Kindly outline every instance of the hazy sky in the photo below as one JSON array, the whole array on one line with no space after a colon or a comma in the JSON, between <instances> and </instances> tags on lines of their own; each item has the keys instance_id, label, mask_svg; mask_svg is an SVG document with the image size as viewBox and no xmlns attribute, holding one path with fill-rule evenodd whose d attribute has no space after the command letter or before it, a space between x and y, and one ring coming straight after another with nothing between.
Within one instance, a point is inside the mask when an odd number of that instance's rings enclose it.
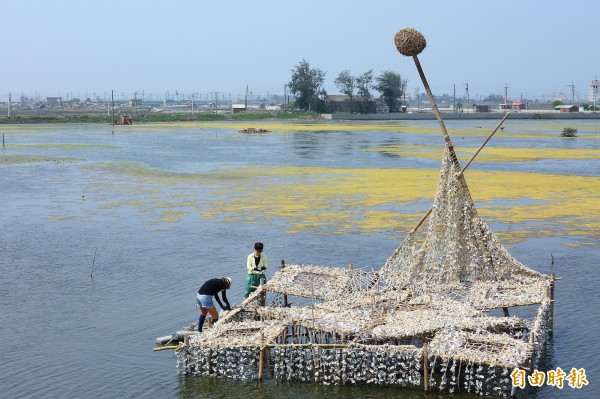
<instances>
[{"instance_id":1,"label":"hazy sky","mask_svg":"<svg viewBox=\"0 0 600 399\"><path fill-rule=\"evenodd\" d=\"M253 94L282 93L295 65L303 59L327 73L325 87L329 94L339 94L333 82L341 71L348 70L355 76L372 69L375 76L386 70L393 70L407 79L410 93L423 88L412 59L400 55L394 47L394 33L402 27L414 27L427 38L427 47L419 58L434 94L452 94L455 84L457 96L464 96L467 81L471 98L503 93L506 84L510 98L551 96L561 91L571 96L571 82L580 97L586 98L590 81L600 74L600 2L595 0L425 1L380 0L376 1L330 0L277 1L131 0L76 1L0 0L0 25L2 29L0 76L0 101L6 101L8 91L16 98L23 93L29 96L103 95L111 90L133 97L134 92L163 96L167 93L208 93L216 91L243 97L247 85Z\"/></svg>"}]
</instances>

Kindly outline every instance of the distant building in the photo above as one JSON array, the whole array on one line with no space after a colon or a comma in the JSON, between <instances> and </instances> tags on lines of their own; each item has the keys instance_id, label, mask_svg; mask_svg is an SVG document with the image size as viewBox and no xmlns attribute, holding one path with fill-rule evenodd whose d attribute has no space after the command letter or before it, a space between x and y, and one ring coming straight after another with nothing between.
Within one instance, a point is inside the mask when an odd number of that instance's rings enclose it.
<instances>
[{"instance_id":1,"label":"distant building","mask_svg":"<svg viewBox=\"0 0 600 399\"><path fill-rule=\"evenodd\" d=\"M589 88L588 100L594 102L600 102L600 81L598 80L593 80L590 85Z\"/></svg>"},{"instance_id":2,"label":"distant building","mask_svg":"<svg viewBox=\"0 0 600 399\"><path fill-rule=\"evenodd\" d=\"M327 108L330 113L350 113L354 112L367 113L372 113L376 111L375 106L375 100L371 97L371 101L363 101L362 97L357 95L352 97L352 104L351 104L349 95L328 95L326 98L326 104ZM352 111L350 108L352 105Z\"/></svg>"},{"instance_id":3,"label":"distant building","mask_svg":"<svg viewBox=\"0 0 600 399\"><path fill-rule=\"evenodd\" d=\"M62 104L62 97L46 97L46 103L50 105L51 104Z\"/></svg>"},{"instance_id":4,"label":"distant building","mask_svg":"<svg viewBox=\"0 0 600 399\"><path fill-rule=\"evenodd\" d=\"M380 104L376 106L376 113L379 114L388 114L389 112L389 108L388 106L383 104Z\"/></svg>"},{"instance_id":5,"label":"distant building","mask_svg":"<svg viewBox=\"0 0 600 399\"><path fill-rule=\"evenodd\" d=\"M561 112L579 112L579 107L575 105L559 105L554 108L558 110Z\"/></svg>"},{"instance_id":6,"label":"distant building","mask_svg":"<svg viewBox=\"0 0 600 399\"><path fill-rule=\"evenodd\" d=\"M128 105L131 107L138 107L142 106L142 99L131 99L128 101Z\"/></svg>"},{"instance_id":7,"label":"distant building","mask_svg":"<svg viewBox=\"0 0 600 399\"><path fill-rule=\"evenodd\" d=\"M475 111L478 112L490 112L490 109L489 105L480 105L474 104L473 106Z\"/></svg>"},{"instance_id":8,"label":"distant building","mask_svg":"<svg viewBox=\"0 0 600 399\"><path fill-rule=\"evenodd\" d=\"M350 107L351 107L350 97L347 95L327 95L326 101L329 112L334 113L351 113ZM356 95L353 99L353 103L357 102L356 101Z\"/></svg>"},{"instance_id":9,"label":"distant building","mask_svg":"<svg viewBox=\"0 0 600 399\"><path fill-rule=\"evenodd\" d=\"M231 112L233 113L246 112L247 110L246 105L244 104L232 104L231 107Z\"/></svg>"},{"instance_id":10,"label":"distant building","mask_svg":"<svg viewBox=\"0 0 600 399\"><path fill-rule=\"evenodd\" d=\"M513 108L511 109L517 109L522 110L527 108L526 104L523 103L519 101L515 101L517 102L513 102L511 107Z\"/></svg>"}]
</instances>

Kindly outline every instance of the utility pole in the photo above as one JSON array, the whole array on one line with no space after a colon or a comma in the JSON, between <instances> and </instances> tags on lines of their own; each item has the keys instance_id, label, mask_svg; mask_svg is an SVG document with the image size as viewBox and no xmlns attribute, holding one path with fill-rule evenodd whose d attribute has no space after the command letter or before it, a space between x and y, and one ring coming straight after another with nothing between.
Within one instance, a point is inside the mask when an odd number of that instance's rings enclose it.
<instances>
[{"instance_id":1,"label":"utility pole","mask_svg":"<svg viewBox=\"0 0 600 399\"><path fill-rule=\"evenodd\" d=\"M593 111L595 114L596 110L596 102L598 87L599 87L598 82L597 76L596 76L592 84L593 92L593 101L594 107Z\"/></svg>"},{"instance_id":2,"label":"utility pole","mask_svg":"<svg viewBox=\"0 0 600 399\"><path fill-rule=\"evenodd\" d=\"M112 126L116 125L115 124L114 107L114 90L111 90L111 110L112 122Z\"/></svg>"},{"instance_id":3,"label":"utility pole","mask_svg":"<svg viewBox=\"0 0 600 399\"><path fill-rule=\"evenodd\" d=\"M248 84L246 88L245 101L245 109L247 112L248 106Z\"/></svg>"},{"instance_id":4,"label":"utility pole","mask_svg":"<svg viewBox=\"0 0 600 399\"><path fill-rule=\"evenodd\" d=\"M287 100L286 102L287 94L287 84L284 84L284 94L283 99L284 105L283 103L284 109L285 112L287 109Z\"/></svg>"},{"instance_id":5,"label":"utility pole","mask_svg":"<svg viewBox=\"0 0 600 399\"><path fill-rule=\"evenodd\" d=\"M417 113L420 109L420 99L419 88L418 85L416 89L417 105Z\"/></svg>"},{"instance_id":6,"label":"utility pole","mask_svg":"<svg viewBox=\"0 0 600 399\"><path fill-rule=\"evenodd\" d=\"M506 83L505 85L505 106L507 110L508 108L508 98L507 93L508 87Z\"/></svg>"},{"instance_id":7,"label":"utility pole","mask_svg":"<svg viewBox=\"0 0 600 399\"><path fill-rule=\"evenodd\" d=\"M573 81L570 85L566 85L571 88L572 92L572 105L575 105L574 94L575 96L575 87Z\"/></svg>"},{"instance_id":8,"label":"utility pole","mask_svg":"<svg viewBox=\"0 0 600 399\"><path fill-rule=\"evenodd\" d=\"M456 112L456 88L454 83L453 86L453 112Z\"/></svg>"},{"instance_id":9,"label":"utility pole","mask_svg":"<svg viewBox=\"0 0 600 399\"><path fill-rule=\"evenodd\" d=\"M9 91L8 100L8 118L11 118L12 116L12 107L11 94Z\"/></svg>"},{"instance_id":10,"label":"utility pole","mask_svg":"<svg viewBox=\"0 0 600 399\"><path fill-rule=\"evenodd\" d=\"M466 112L468 112L470 107L469 92L469 87L468 82L465 82L466 95L467 99L467 107Z\"/></svg>"}]
</instances>

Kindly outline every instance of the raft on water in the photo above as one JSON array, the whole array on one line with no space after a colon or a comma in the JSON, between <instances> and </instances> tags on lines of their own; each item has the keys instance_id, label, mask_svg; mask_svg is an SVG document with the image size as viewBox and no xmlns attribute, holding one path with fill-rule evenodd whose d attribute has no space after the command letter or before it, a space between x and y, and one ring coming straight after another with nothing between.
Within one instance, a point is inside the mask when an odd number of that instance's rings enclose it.
<instances>
[{"instance_id":1,"label":"raft on water","mask_svg":"<svg viewBox=\"0 0 600 399\"><path fill-rule=\"evenodd\" d=\"M267 376L281 381L294 380L330 384L373 384L394 385L448 393L467 392L483 395L507 396L512 393L511 373L514 369L533 370L552 327L555 277L542 274L525 266L511 256L476 210L463 173L475 156L462 169L438 110L434 108L446 140L438 185L432 208L408 235L379 270L373 270L305 265L285 265L240 305L221 318L215 326L200 333L194 332L195 324L190 325L179 337L184 340L175 346L178 372L187 375L212 375L248 380L260 380ZM417 244L417 230L428 216L428 230L419 247ZM523 307L522 317L510 316L510 308ZM424 45L424 39L417 49L409 51L415 58ZM431 90L421 74L428 95ZM404 41L397 38L404 52Z\"/></svg>"},{"instance_id":2,"label":"raft on water","mask_svg":"<svg viewBox=\"0 0 600 399\"><path fill-rule=\"evenodd\" d=\"M463 175L456 173L451 151L446 148L439 183L430 218L428 231L420 248L416 244L416 231L411 231L380 270L294 265L284 265L239 306L221 318L215 326L201 333L194 333L195 324L189 326L182 342L176 347L178 372L188 375L214 375L242 379L261 379L267 376L280 380L295 380L331 384L366 383L404 386L451 393L460 391L486 395L507 396L511 390L510 374L514 368L533 369L552 325L554 278L529 269L511 256L484 221L478 216ZM509 316L510 307L535 307L528 317Z\"/></svg>"},{"instance_id":3,"label":"raft on water","mask_svg":"<svg viewBox=\"0 0 600 399\"><path fill-rule=\"evenodd\" d=\"M238 131L241 133L251 134L256 133L263 133L270 132L270 131L265 129L259 128L246 128Z\"/></svg>"}]
</instances>

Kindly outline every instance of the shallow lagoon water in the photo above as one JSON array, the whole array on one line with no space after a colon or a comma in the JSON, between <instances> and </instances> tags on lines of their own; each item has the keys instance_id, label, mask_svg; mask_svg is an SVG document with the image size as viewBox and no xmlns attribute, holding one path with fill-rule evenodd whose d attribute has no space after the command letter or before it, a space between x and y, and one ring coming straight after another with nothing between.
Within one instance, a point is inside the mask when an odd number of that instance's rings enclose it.
<instances>
[{"instance_id":1,"label":"shallow lagoon water","mask_svg":"<svg viewBox=\"0 0 600 399\"><path fill-rule=\"evenodd\" d=\"M368 397L423 398L423 393L388 387L328 387L268 380L264 383L178 376L173 353L152 351L155 337L168 334L196 319L194 292L205 279L226 274L233 277L232 303L241 303L246 257L255 241L264 241L272 271L282 258L291 263L379 268L431 205L444 143L436 121L373 124L269 124L270 134L239 134L239 124L168 124L121 126L77 125L0 126L6 144L0 153L1 233L0 244L0 336L4 345L0 362L1 397L195 398L204 397ZM541 398L598 397L600 341L594 333L600 325L597 266L600 262L600 124L592 121L569 121L579 132L576 140L558 137L566 122L508 121L465 175L478 209L516 258L537 271L558 274L555 331L549 348L548 368L586 368L589 385L582 389L545 387L532 394ZM448 121L449 131L463 165L497 123L493 121Z\"/></svg>"}]
</instances>

